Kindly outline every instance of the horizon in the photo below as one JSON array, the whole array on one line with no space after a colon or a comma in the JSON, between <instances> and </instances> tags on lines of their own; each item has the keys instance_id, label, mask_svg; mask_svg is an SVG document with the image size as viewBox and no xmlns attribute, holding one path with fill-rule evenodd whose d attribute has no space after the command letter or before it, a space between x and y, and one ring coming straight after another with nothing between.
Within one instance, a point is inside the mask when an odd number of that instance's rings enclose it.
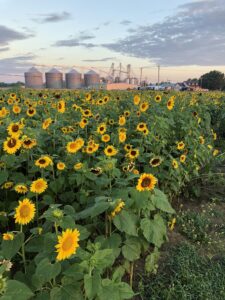
<instances>
[{"instance_id":1,"label":"horizon","mask_svg":"<svg viewBox=\"0 0 225 300\"><path fill-rule=\"evenodd\" d=\"M133 75L139 79L140 73L140 68L143 67L143 79L147 78L151 82L157 82L157 65L160 64L160 81L168 81L177 82L200 76L208 71L215 70L225 73L225 39L224 35L225 23L225 15L224 0L206 0L198 1L176 0L170 1L162 0L156 3L152 1L142 0L139 5L126 0L121 3L117 0L110 3L99 2L95 3L89 0L85 2L68 0L62 3L51 0L47 3L43 1L38 2L25 0L18 2L14 0L0 0L2 15L0 25L0 81L8 82L23 81L23 75L30 67L35 66L43 73L56 65L64 73L74 66L79 71L85 72L89 69L94 68L102 75L108 72L112 63L118 66L120 62L125 66L131 63Z\"/></svg>"}]
</instances>

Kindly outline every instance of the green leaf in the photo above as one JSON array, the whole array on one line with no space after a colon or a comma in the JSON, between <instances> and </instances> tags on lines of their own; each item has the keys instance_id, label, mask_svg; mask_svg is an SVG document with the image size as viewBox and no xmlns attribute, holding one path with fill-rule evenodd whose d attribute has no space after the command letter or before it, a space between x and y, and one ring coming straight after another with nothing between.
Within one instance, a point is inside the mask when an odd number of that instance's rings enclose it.
<instances>
[{"instance_id":1,"label":"green leaf","mask_svg":"<svg viewBox=\"0 0 225 300\"><path fill-rule=\"evenodd\" d=\"M134 237L130 237L126 239L125 244L122 248L122 252L124 257L125 258L130 261L134 261L140 258L141 250L141 245L138 240L139 239Z\"/></svg>"},{"instance_id":2,"label":"green leaf","mask_svg":"<svg viewBox=\"0 0 225 300\"><path fill-rule=\"evenodd\" d=\"M155 214L153 221L152 219L145 218L141 220L141 228L143 232L144 236L147 240L149 242L153 244L158 247L160 247L164 241L166 236L166 227L163 219L159 214Z\"/></svg>"},{"instance_id":3,"label":"green leaf","mask_svg":"<svg viewBox=\"0 0 225 300\"><path fill-rule=\"evenodd\" d=\"M3 300L26 300L31 299L31 298L33 295L32 291L23 283L19 281L15 280L8 280L7 282L7 286L6 291L2 297L0 298Z\"/></svg>"},{"instance_id":4,"label":"green leaf","mask_svg":"<svg viewBox=\"0 0 225 300\"><path fill-rule=\"evenodd\" d=\"M132 213L125 210L122 210L120 213L113 218L113 222L116 227L119 231L127 233L129 235L137 236L137 229L136 225L137 221L137 216Z\"/></svg>"},{"instance_id":5,"label":"green leaf","mask_svg":"<svg viewBox=\"0 0 225 300\"><path fill-rule=\"evenodd\" d=\"M96 272L92 275L86 274L84 277L84 287L87 298L91 300L96 296L99 290L101 282L101 278L99 274L99 273Z\"/></svg>"},{"instance_id":6,"label":"green leaf","mask_svg":"<svg viewBox=\"0 0 225 300\"><path fill-rule=\"evenodd\" d=\"M110 266L114 263L115 258L113 254L113 250L111 249L106 249L102 250L97 250L92 256L90 260L90 262L91 266L100 270L102 270Z\"/></svg>"},{"instance_id":7,"label":"green leaf","mask_svg":"<svg viewBox=\"0 0 225 300\"><path fill-rule=\"evenodd\" d=\"M3 240L2 243L2 253L5 258L10 260L11 259L17 254L21 247L24 241L24 235L23 233L20 233L16 234L13 240Z\"/></svg>"},{"instance_id":8,"label":"green leaf","mask_svg":"<svg viewBox=\"0 0 225 300\"><path fill-rule=\"evenodd\" d=\"M76 220L88 218L86 217L92 217L92 218L101 214L107 210L109 208L110 204L111 203L105 202L98 202L100 203L95 203L93 206L86 209L76 215Z\"/></svg>"},{"instance_id":9,"label":"green leaf","mask_svg":"<svg viewBox=\"0 0 225 300\"><path fill-rule=\"evenodd\" d=\"M2 185L8 178L8 174L9 176L8 171L6 171L2 170L1 172L0 170L0 185Z\"/></svg>"},{"instance_id":10,"label":"green leaf","mask_svg":"<svg viewBox=\"0 0 225 300\"><path fill-rule=\"evenodd\" d=\"M161 210L168 213L175 213L174 209L171 206L171 205L168 200L166 195L161 191L157 189L154 189L154 192L152 196L151 197L152 201L155 206L156 207Z\"/></svg>"},{"instance_id":11,"label":"green leaf","mask_svg":"<svg viewBox=\"0 0 225 300\"><path fill-rule=\"evenodd\" d=\"M117 300L132 299L134 295L134 294L130 286L126 283L120 282L121 283L116 283L108 279L103 279L102 281L102 285L98 295L99 296L99 300L104 300L108 299L113 300Z\"/></svg>"},{"instance_id":12,"label":"green leaf","mask_svg":"<svg viewBox=\"0 0 225 300\"><path fill-rule=\"evenodd\" d=\"M155 248L153 253L149 254L146 258L145 261L145 269L147 273L149 273L153 272L157 270L157 264L160 254L158 250L158 248Z\"/></svg>"},{"instance_id":13,"label":"green leaf","mask_svg":"<svg viewBox=\"0 0 225 300\"><path fill-rule=\"evenodd\" d=\"M62 288L56 287L51 290L50 299L53 300L82 300L84 299L80 291L80 287L74 284L72 285L64 285L61 287Z\"/></svg>"},{"instance_id":14,"label":"green leaf","mask_svg":"<svg viewBox=\"0 0 225 300\"><path fill-rule=\"evenodd\" d=\"M33 278L33 283L38 280L38 282L41 286L42 285L47 282L56 277L61 271L61 265L59 262L52 264L51 263L49 260L50 259L44 258L37 266L36 271ZM37 284L36 286L38 286Z\"/></svg>"}]
</instances>

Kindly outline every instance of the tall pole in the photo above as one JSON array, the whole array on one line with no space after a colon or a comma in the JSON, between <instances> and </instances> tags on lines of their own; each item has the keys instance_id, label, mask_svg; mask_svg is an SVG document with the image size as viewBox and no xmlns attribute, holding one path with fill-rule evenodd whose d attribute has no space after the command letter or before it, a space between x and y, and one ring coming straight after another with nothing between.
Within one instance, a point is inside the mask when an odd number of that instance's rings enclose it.
<instances>
[{"instance_id":1,"label":"tall pole","mask_svg":"<svg viewBox=\"0 0 225 300\"><path fill-rule=\"evenodd\" d=\"M160 65L158 65L158 85L159 87L160 77Z\"/></svg>"},{"instance_id":2,"label":"tall pole","mask_svg":"<svg viewBox=\"0 0 225 300\"><path fill-rule=\"evenodd\" d=\"M141 86L142 78L143 66L142 68L141 66L140 71L140 84Z\"/></svg>"},{"instance_id":3,"label":"tall pole","mask_svg":"<svg viewBox=\"0 0 225 300\"><path fill-rule=\"evenodd\" d=\"M119 68L119 83L121 80L121 75L122 67L122 63L120 63Z\"/></svg>"}]
</instances>

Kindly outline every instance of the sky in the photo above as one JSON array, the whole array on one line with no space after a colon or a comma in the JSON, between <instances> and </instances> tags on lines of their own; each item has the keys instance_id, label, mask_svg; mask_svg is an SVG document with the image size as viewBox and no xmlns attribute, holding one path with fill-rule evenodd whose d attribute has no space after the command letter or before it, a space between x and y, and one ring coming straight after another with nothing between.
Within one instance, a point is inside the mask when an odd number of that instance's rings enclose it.
<instances>
[{"instance_id":1,"label":"sky","mask_svg":"<svg viewBox=\"0 0 225 300\"><path fill-rule=\"evenodd\" d=\"M143 77L154 83L157 79L157 65L160 65L160 80L182 81L189 78L197 77L210 70L216 69L225 72L225 0L139 0L120 0L106 1L100 0L96 1L90 0L65 0L61 1L55 0L0 0L0 81L10 82L19 80L23 80L23 72L35 65L40 71L44 72L55 66L62 71L66 72L73 67L82 72L92 68L102 75L109 74L110 67L113 62L117 70L121 62L124 70L127 64L131 64L132 76L140 77L140 68L143 67Z\"/></svg>"}]
</instances>

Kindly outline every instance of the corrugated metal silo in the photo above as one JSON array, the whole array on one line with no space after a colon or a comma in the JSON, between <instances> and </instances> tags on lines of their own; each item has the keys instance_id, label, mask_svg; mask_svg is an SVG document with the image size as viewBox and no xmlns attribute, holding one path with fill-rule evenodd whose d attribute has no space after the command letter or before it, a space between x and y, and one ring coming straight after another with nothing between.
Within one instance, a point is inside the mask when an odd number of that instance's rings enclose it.
<instances>
[{"instance_id":1,"label":"corrugated metal silo","mask_svg":"<svg viewBox=\"0 0 225 300\"><path fill-rule=\"evenodd\" d=\"M99 85L100 83L100 78L99 74L92 70L90 70L90 71L84 74L84 83L86 87Z\"/></svg>"},{"instance_id":2,"label":"corrugated metal silo","mask_svg":"<svg viewBox=\"0 0 225 300\"><path fill-rule=\"evenodd\" d=\"M81 73L80 73L74 69L73 68L70 72L66 73L65 78L66 76L66 87L69 89L77 89L82 87L82 77Z\"/></svg>"},{"instance_id":3,"label":"corrugated metal silo","mask_svg":"<svg viewBox=\"0 0 225 300\"><path fill-rule=\"evenodd\" d=\"M27 73L26 71L25 73L25 87L28 88L38 89L39 88L43 88L43 80L42 73L39 71L34 67L30 68Z\"/></svg>"},{"instance_id":4,"label":"corrugated metal silo","mask_svg":"<svg viewBox=\"0 0 225 300\"><path fill-rule=\"evenodd\" d=\"M46 88L55 89L62 89L63 87L63 75L60 71L55 68L54 68L49 71L45 73L46 83Z\"/></svg>"}]
</instances>

